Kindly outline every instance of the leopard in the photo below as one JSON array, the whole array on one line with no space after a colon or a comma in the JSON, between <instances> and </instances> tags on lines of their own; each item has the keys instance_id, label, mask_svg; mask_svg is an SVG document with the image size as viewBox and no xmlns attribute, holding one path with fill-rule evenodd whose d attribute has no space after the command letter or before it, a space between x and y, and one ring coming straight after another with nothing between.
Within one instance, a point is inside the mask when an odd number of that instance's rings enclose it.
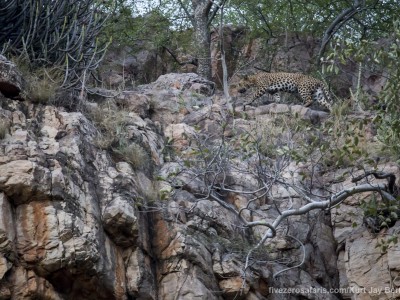
<instances>
[{"instance_id":1,"label":"leopard","mask_svg":"<svg viewBox=\"0 0 400 300\"><path fill-rule=\"evenodd\" d=\"M252 96L250 101L244 103L243 108L245 111L246 106L251 104L258 98L267 93L271 94L274 98L274 102L280 102L280 97L279 92L295 93L299 95L304 102L304 106L308 107L314 103L314 101L331 111L332 111L332 100L326 86L322 81L308 75L300 73L294 73L278 72L274 73L260 72L253 75L244 76L240 82L238 92L241 93L245 93L248 88L256 87L256 89Z\"/></svg>"}]
</instances>

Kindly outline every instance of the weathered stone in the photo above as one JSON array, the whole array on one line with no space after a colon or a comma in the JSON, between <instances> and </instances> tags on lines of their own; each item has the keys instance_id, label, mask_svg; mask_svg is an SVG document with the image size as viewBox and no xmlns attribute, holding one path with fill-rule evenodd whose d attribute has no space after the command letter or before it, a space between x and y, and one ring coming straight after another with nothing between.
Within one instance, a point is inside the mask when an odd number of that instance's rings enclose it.
<instances>
[{"instance_id":1,"label":"weathered stone","mask_svg":"<svg viewBox=\"0 0 400 300\"><path fill-rule=\"evenodd\" d=\"M7 271L11 269L12 265L4 256L0 254L0 280L3 279L3 278Z\"/></svg>"},{"instance_id":2,"label":"weathered stone","mask_svg":"<svg viewBox=\"0 0 400 300\"><path fill-rule=\"evenodd\" d=\"M378 241L368 231L364 231L364 234L354 239L348 239L346 242L345 263L346 267L346 272L349 286L355 288L366 287L365 291L361 290L358 296L362 299L370 299L378 296L377 292L380 288L382 291L386 288L391 286L391 276L389 271L388 273L388 264L387 255L382 255L381 248L377 245Z\"/></svg>"},{"instance_id":3,"label":"weathered stone","mask_svg":"<svg viewBox=\"0 0 400 300\"><path fill-rule=\"evenodd\" d=\"M22 77L15 64L5 58L4 56L0 55L0 91L5 97L14 99L21 98L24 88L24 82Z\"/></svg>"},{"instance_id":4,"label":"weathered stone","mask_svg":"<svg viewBox=\"0 0 400 300\"><path fill-rule=\"evenodd\" d=\"M213 292L208 289L193 270L197 270L195 266L189 269L187 264L186 271L184 268L182 276L175 271L169 273L164 276L160 283L160 297L165 300L182 299L209 299L211 300L216 299L220 299ZM182 263L184 267L184 260Z\"/></svg>"},{"instance_id":5,"label":"weathered stone","mask_svg":"<svg viewBox=\"0 0 400 300\"><path fill-rule=\"evenodd\" d=\"M90 88L88 94L88 100L92 101L94 101L89 103L95 103L99 104L104 103L109 100L112 99L116 98L120 93L119 91L109 89L101 88Z\"/></svg>"},{"instance_id":6,"label":"weathered stone","mask_svg":"<svg viewBox=\"0 0 400 300\"><path fill-rule=\"evenodd\" d=\"M29 201L50 196L50 174L49 170L40 166L35 163L28 160L15 160L0 166L0 188L16 205Z\"/></svg>"},{"instance_id":7,"label":"weathered stone","mask_svg":"<svg viewBox=\"0 0 400 300\"><path fill-rule=\"evenodd\" d=\"M313 110L309 108L299 105L292 105L277 103L271 103L273 104L264 105L256 107L254 112L255 116L261 116L267 114L289 114L293 116L297 116L301 119L310 121L315 124L320 122L322 120L326 119L329 115L328 113L321 111Z\"/></svg>"},{"instance_id":8,"label":"weathered stone","mask_svg":"<svg viewBox=\"0 0 400 300\"><path fill-rule=\"evenodd\" d=\"M56 292L53 285L43 278L39 277L31 270L27 270L21 267L17 267L11 276L13 277L14 287L12 295L12 299L33 299L38 298L54 300L60 300L64 298Z\"/></svg>"},{"instance_id":9,"label":"weathered stone","mask_svg":"<svg viewBox=\"0 0 400 300\"><path fill-rule=\"evenodd\" d=\"M219 286L221 289L223 293L224 297L224 299L246 299L246 296L250 289L250 288L243 280L240 276L230 278L219 281Z\"/></svg>"},{"instance_id":10,"label":"weathered stone","mask_svg":"<svg viewBox=\"0 0 400 300\"><path fill-rule=\"evenodd\" d=\"M215 84L213 82L209 81L194 73L187 73L179 74L171 73L169 74L161 75L155 82L151 84L153 89L174 89L184 91L188 91L208 96L214 95Z\"/></svg>"},{"instance_id":11,"label":"weathered stone","mask_svg":"<svg viewBox=\"0 0 400 300\"><path fill-rule=\"evenodd\" d=\"M126 91L121 93L117 98L116 96L116 101L119 106L125 110L130 111L137 113L142 119L150 117L151 110L153 109L152 105L148 96L134 92L130 91Z\"/></svg>"},{"instance_id":12,"label":"weathered stone","mask_svg":"<svg viewBox=\"0 0 400 300\"><path fill-rule=\"evenodd\" d=\"M109 233L113 241L118 245L124 247L133 246L137 240L138 234L138 229L137 218L135 215L135 210L133 205L135 199L126 199L119 197L115 197L106 207L103 213L103 218L104 226L105 230Z\"/></svg>"},{"instance_id":13,"label":"weathered stone","mask_svg":"<svg viewBox=\"0 0 400 300\"><path fill-rule=\"evenodd\" d=\"M126 263L126 269L127 291L130 296L135 297L142 299L157 299L156 295L157 292L153 275L151 269L151 258L144 254L140 248L137 248L127 256Z\"/></svg>"},{"instance_id":14,"label":"weathered stone","mask_svg":"<svg viewBox=\"0 0 400 300\"><path fill-rule=\"evenodd\" d=\"M166 128L164 132L166 138L171 140L173 145L175 149L180 151L184 150L188 147L190 143L192 143L196 133L194 129L190 126L186 124L182 123L178 124L172 124L167 127Z\"/></svg>"},{"instance_id":15,"label":"weathered stone","mask_svg":"<svg viewBox=\"0 0 400 300\"><path fill-rule=\"evenodd\" d=\"M389 268L393 273L396 272L400 273L400 243L395 243L397 244L392 244L387 251L388 266ZM390 230L388 233L388 237L395 236L398 234L394 230ZM396 225L396 226L391 229L393 229L397 228L400 225L398 221ZM398 281L397 284L399 283ZM396 285L399 286L400 286L400 285Z\"/></svg>"},{"instance_id":16,"label":"weathered stone","mask_svg":"<svg viewBox=\"0 0 400 300\"><path fill-rule=\"evenodd\" d=\"M0 193L0 253L4 256L8 257L13 260L14 258L14 248L15 234L16 236L15 229L15 217L13 212L12 207L4 193Z\"/></svg>"},{"instance_id":17,"label":"weathered stone","mask_svg":"<svg viewBox=\"0 0 400 300\"><path fill-rule=\"evenodd\" d=\"M11 292L10 288L4 285L0 285L0 299L3 300L11 299Z\"/></svg>"}]
</instances>

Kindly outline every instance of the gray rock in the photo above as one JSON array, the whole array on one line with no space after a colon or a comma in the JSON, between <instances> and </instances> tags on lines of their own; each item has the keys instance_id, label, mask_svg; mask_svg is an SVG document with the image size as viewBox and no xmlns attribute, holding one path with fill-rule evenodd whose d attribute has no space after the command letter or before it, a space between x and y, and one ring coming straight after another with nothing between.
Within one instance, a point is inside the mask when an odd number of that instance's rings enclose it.
<instances>
[{"instance_id":1,"label":"gray rock","mask_svg":"<svg viewBox=\"0 0 400 300\"><path fill-rule=\"evenodd\" d=\"M24 80L21 75L15 64L5 58L4 56L0 55L0 91L5 97L15 99L22 99L27 95L24 95L24 84L25 86Z\"/></svg>"}]
</instances>

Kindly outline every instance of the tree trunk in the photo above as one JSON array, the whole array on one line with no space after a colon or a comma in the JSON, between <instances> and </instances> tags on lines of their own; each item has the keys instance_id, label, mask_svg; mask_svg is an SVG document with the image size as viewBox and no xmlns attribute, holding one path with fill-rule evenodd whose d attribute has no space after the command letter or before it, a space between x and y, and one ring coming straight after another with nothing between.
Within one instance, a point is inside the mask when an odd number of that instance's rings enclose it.
<instances>
[{"instance_id":1,"label":"tree trunk","mask_svg":"<svg viewBox=\"0 0 400 300\"><path fill-rule=\"evenodd\" d=\"M192 0L192 3L194 11L193 22L194 20L194 40L197 51L198 66L197 70L197 74L211 81L212 76L211 67L211 52L210 48L211 44L210 40L209 23L209 15L212 4L212 1L196 0Z\"/></svg>"},{"instance_id":2,"label":"tree trunk","mask_svg":"<svg viewBox=\"0 0 400 300\"><path fill-rule=\"evenodd\" d=\"M223 5L220 9L220 20L219 37L220 41L221 57L222 71L223 69L222 81L223 85L224 97L229 101L230 99L228 81L228 71L226 61L225 49L224 44L224 8Z\"/></svg>"}]
</instances>

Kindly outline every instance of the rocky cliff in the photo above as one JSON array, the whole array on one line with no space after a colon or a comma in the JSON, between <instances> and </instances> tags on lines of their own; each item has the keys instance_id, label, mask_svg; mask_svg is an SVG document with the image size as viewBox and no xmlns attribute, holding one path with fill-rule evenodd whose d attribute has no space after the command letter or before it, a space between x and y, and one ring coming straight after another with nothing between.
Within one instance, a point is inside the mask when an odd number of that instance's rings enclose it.
<instances>
[{"instance_id":1,"label":"rocky cliff","mask_svg":"<svg viewBox=\"0 0 400 300\"><path fill-rule=\"evenodd\" d=\"M267 137L285 137L285 123L298 117L309 129L330 119L329 114L297 105L275 104L265 105L243 112L239 107L234 114L224 99L215 94L214 84L191 73L163 75L155 82L130 91L121 92L98 90L88 98L82 112L73 112L57 106L30 103L28 95L23 95L24 84L18 71L12 63L3 59L0 68L0 116L0 299L356 299L390 299L399 295L400 247L396 242L382 252L381 241L397 235L400 224L374 232L364 225L360 199L370 198L371 193L347 198L344 204L324 211L314 210L307 214L294 216L281 224L274 237L251 252L265 232L265 227L245 228L245 222L274 222L284 210L303 206L307 201L304 182L321 177L325 180L314 184L312 193L323 196L353 185L350 175L337 182L338 169L328 174L319 173L314 164L313 175L304 180L304 171L309 167L280 159L286 153L274 152L261 171L258 158L271 150L268 143L263 144L264 154L252 152L251 143L246 143L246 134L260 132ZM378 167L399 175L398 166L388 162ZM273 181L265 179L259 174L277 174ZM266 188L260 185L261 181L272 183Z\"/></svg>"}]
</instances>

